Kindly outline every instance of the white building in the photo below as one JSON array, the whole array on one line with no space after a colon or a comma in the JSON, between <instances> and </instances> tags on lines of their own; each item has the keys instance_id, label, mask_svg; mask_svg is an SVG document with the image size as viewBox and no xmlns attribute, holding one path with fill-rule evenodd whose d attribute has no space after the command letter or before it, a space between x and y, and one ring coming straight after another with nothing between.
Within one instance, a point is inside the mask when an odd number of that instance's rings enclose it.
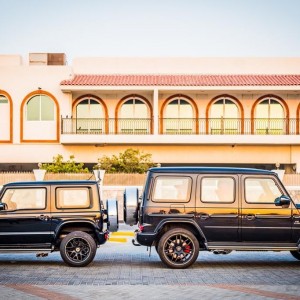
<instances>
[{"instance_id":1,"label":"white building","mask_svg":"<svg viewBox=\"0 0 300 300\"><path fill-rule=\"evenodd\" d=\"M65 54L29 54L29 62L23 62L21 56L11 55L0 55L0 170L17 170L32 169L39 162L51 162L54 155L61 154L66 158L73 153L77 161L94 165L102 155L116 154L130 147L138 148L143 151L152 153L154 161L163 165L216 165L249 166L263 168L275 168L275 164L280 164L287 172L300 171L300 58L77 58L71 66L65 65Z\"/></svg>"}]
</instances>

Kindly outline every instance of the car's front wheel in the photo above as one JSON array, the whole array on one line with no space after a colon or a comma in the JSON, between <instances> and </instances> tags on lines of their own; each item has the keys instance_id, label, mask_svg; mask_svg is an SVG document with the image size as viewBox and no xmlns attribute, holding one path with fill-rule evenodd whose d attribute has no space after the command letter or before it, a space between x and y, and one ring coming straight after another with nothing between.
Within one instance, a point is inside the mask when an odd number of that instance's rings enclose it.
<instances>
[{"instance_id":1,"label":"car's front wheel","mask_svg":"<svg viewBox=\"0 0 300 300\"><path fill-rule=\"evenodd\" d=\"M166 232L161 238L158 244L157 250L160 257L163 263L167 266L171 268L177 269L181 269L186 268L192 265L196 260L198 256L199 252L199 243L194 234L189 231L185 229L178 228L174 228Z\"/></svg>"},{"instance_id":2,"label":"car's front wheel","mask_svg":"<svg viewBox=\"0 0 300 300\"><path fill-rule=\"evenodd\" d=\"M294 257L299 260L300 260L300 250L296 251L290 251L290 252L292 255Z\"/></svg>"},{"instance_id":3,"label":"car's front wheel","mask_svg":"<svg viewBox=\"0 0 300 300\"><path fill-rule=\"evenodd\" d=\"M97 246L93 238L88 234L84 232L78 231L74 231L66 236L62 241L60 245L60 253L62 258L67 265L74 267L83 267L87 265L92 262L96 254Z\"/></svg>"}]
</instances>

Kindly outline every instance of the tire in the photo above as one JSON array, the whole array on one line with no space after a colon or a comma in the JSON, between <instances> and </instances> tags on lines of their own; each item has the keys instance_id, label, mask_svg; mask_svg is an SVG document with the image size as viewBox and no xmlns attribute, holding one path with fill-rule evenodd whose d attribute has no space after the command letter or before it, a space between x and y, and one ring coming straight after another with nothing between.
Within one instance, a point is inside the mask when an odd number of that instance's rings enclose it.
<instances>
[{"instance_id":1,"label":"tire","mask_svg":"<svg viewBox=\"0 0 300 300\"><path fill-rule=\"evenodd\" d=\"M124 192L124 222L128 225L132 226L137 224L138 220L139 197L139 192L138 188L132 187L127 187Z\"/></svg>"},{"instance_id":2,"label":"tire","mask_svg":"<svg viewBox=\"0 0 300 300\"><path fill-rule=\"evenodd\" d=\"M299 260L300 260L300 250L296 251L298 250L294 251L290 251L290 253L291 253L293 257Z\"/></svg>"},{"instance_id":3,"label":"tire","mask_svg":"<svg viewBox=\"0 0 300 300\"><path fill-rule=\"evenodd\" d=\"M193 264L196 260L199 254L199 243L194 234L189 231L185 229L178 228L174 228L166 232L161 238L158 244L158 248L157 250L161 260L167 267L175 269L182 269L187 268Z\"/></svg>"},{"instance_id":4,"label":"tire","mask_svg":"<svg viewBox=\"0 0 300 300\"><path fill-rule=\"evenodd\" d=\"M60 252L61 256L65 263L72 267L82 267L86 266L93 261L96 254L97 247L96 243L92 237L88 234L84 232L80 231L74 231L66 236L62 241L60 245Z\"/></svg>"}]
</instances>

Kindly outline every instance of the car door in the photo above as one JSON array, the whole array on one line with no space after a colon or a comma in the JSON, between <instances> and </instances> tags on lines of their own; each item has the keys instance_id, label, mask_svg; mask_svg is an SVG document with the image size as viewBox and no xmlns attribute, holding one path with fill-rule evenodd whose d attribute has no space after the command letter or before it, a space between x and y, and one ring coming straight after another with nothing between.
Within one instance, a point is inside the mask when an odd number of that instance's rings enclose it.
<instances>
[{"instance_id":1,"label":"car door","mask_svg":"<svg viewBox=\"0 0 300 300\"><path fill-rule=\"evenodd\" d=\"M196 213L195 217L197 222L202 230L208 242L238 242L239 223L238 216L239 212L238 201L238 175L202 175L198 177L197 188L196 209Z\"/></svg>"},{"instance_id":2,"label":"car door","mask_svg":"<svg viewBox=\"0 0 300 300\"><path fill-rule=\"evenodd\" d=\"M52 236L50 230L51 224L51 220L48 213L49 211L49 194L46 186L33 187L23 186L6 186L2 194L1 202L6 204L5 209L0 211L0 247L3 248L16 247L20 248L24 247L29 248L50 248Z\"/></svg>"},{"instance_id":3,"label":"car door","mask_svg":"<svg viewBox=\"0 0 300 300\"><path fill-rule=\"evenodd\" d=\"M242 222L241 235L242 242L274 243L291 242L292 212L292 206L290 203L289 207L279 206L275 206L274 200L286 192L284 190L276 177L257 175L242 175L243 189L241 218Z\"/></svg>"}]
</instances>

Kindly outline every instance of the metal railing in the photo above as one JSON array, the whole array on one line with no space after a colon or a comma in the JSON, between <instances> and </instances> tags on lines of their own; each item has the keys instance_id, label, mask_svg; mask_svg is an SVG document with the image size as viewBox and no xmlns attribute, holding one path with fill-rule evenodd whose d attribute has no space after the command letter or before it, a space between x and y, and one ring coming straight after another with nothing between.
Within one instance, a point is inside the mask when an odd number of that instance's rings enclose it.
<instances>
[{"instance_id":1,"label":"metal railing","mask_svg":"<svg viewBox=\"0 0 300 300\"><path fill-rule=\"evenodd\" d=\"M103 134L128 134L132 135L137 134L151 134L152 123L151 119L146 119L142 118L138 119L124 118L115 119L85 118L61 118L61 134L97 134L95 135Z\"/></svg>"},{"instance_id":2,"label":"metal railing","mask_svg":"<svg viewBox=\"0 0 300 300\"><path fill-rule=\"evenodd\" d=\"M252 119L248 118L202 118L198 119L194 118L164 118L160 120L160 134L169 135L246 135L299 135L299 119L267 118L256 118ZM117 134L138 135L147 135L152 134L152 119L138 119L126 118L118 119L112 118L106 119L88 118L90 119L78 118L61 118L61 134L106 134L113 135Z\"/></svg>"}]
</instances>

